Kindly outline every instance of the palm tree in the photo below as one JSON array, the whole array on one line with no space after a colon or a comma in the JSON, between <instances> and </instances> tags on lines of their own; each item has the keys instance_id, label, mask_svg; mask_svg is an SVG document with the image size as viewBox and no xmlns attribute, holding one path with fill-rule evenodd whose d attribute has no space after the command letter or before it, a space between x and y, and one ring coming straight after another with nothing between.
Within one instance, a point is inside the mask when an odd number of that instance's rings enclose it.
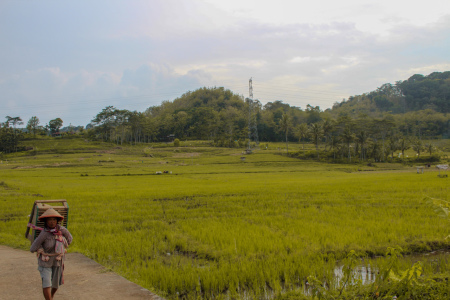
<instances>
[{"instance_id":1,"label":"palm tree","mask_svg":"<svg viewBox=\"0 0 450 300\"><path fill-rule=\"evenodd\" d=\"M318 160L319 158L319 152L318 145L320 141L323 136L323 130L320 124L318 123L312 123L310 126L310 133L314 143L316 147L316 149Z\"/></svg>"},{"instance_id":2,"label":"palm tree","mask_svg":"<svg viewBox=\"0 0 450 300\"><path fill-rule=\"evenodd\" d=\"M325 138L325 143L327 143L327 142L330 137L331 136L334 125L333 124L329 119L325 119L321 124L323 131L323 135ZM325 152L326 150L326 145L325 147Z\"/></svg>"},{"instance_id":3,"label":"palm tree","mask_svg":"<svg viewBox=\"0 0 450 300\"><path fill-rule=\"evenodd\" d=\"M283 114L280 120L280 127L281 129L285 134L286 147L287 155L289 154L288 151L288 131L290 127L290 117L286 113L284 114Z\"/></svg>"},{"instance_id":4,"label":"palm tree","mask_svg":"<svg viewBox=\"0 0 450 300\"><path fill-rule=\"evenodd\" d=\"M351 146L350 144L354 141L355 137L354 133L352 131L349 127L346 127L342 133L341 135L342 137L342 141L347 145L348 151L348 159L351 163Z\"/></svg>"},{"instance_id":5,"label":"palm tree","mask_svg":"<svg viewBox=\"0 0 450 300\"><path fill-rule=\"evenodd\" d=\"M367 143L368 139L368 135L366 131L365 130L361 130L356 136L356 140L359 144L361 147L361 153L360 158L361 160L365 160L365 147Z\"/></svg>"},{"instance_id":6,"label":"palm tree","mask_svg":"<svg viewBox=\"0 0 450 300\"><path fill-rule=\"evenodd\" d=\"M327 138L327 143L330 147L330 151L332 151L333 155L333 159L336 159L336 150L338 147L340 140L340 138L338 136L334 135L330 135L328 139Z\"/></svg>"},{"instance_id":7,"label":"palm tree","mask_svg":"<svg viewBox=\"0 0 450 300\"><path fill-rule=\"evenodd\" d=\"M304 150L304 139L308 137L309 133L308 127L306 123L301 123L297 128L297 134L299 138L299 142L302 141L303 141L302 146L302 150Z\"/></svg>"}]
</instances>

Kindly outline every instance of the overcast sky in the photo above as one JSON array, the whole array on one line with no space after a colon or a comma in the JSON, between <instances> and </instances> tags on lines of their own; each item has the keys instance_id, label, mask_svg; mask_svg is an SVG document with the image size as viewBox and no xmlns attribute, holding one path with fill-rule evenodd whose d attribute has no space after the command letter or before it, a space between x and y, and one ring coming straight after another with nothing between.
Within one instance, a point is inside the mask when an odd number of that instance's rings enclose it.
<instances>
[{"instance_id":1,"label":"overcast sky","mask_svg":"<svg viewBox=\"0 0 450 300\"><path fill-rule=\"evenodd\" d=\"M20 116L26 124L30 117L37 116L43 125L58 117L64 120L64 125L86 125L108 104L123 109L142 111L165 100L173 100L188 91L203 87L223 86L248 98L248 81L252 76L254 98L264 103L278 100L303 109L309 104L326 109L345 98L374 90L383 84L404 80L417 73L425 75L437 71L450 71L450 0L411 1L401 0L317 0L313 1L279 0L275 1L255 0L110 0L68 1L46 0L35 1L15 0L0 0L0 122L6 121L5 116Z\"/></svg>"}]
</instances>

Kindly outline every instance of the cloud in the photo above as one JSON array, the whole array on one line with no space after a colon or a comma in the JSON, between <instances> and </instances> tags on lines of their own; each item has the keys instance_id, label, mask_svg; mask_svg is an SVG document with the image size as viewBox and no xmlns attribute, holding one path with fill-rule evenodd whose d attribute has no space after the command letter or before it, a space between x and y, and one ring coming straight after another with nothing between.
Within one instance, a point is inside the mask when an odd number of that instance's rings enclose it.
<instances>
[{"instance_id":1,"label":"cloud","mask_svg":"<svg viewBox=\"0 0 450 300\"><path fill-rule=\"evenodd\" d=\"M130 69L125 70L120 82L120 89L136 90L142 93L154 93L154 91L181 91L183 90L197 88L201 86L199 79L209 76L200 70L190 70L185 74L177 74L172 67L167 64L145 64L134 70Z\"/></svg>"},{"instance_id":2,"label":"cloud","mask_svg":"<svg viewBox=\"0 0 450 300\"><path fill-rule=\"evenodd\" d=\"M326 108L345 97L370 91L385 83L405 79L417 72L447 71L450 61L450 21L448 1L432 0L421 6L400 1L318 1L309 3L307 10L301 2L281 0L276 3L256 1L174 0L91 1L83 0L67 3L44 0L37 2L9 1L0 2L0 102L6 114L23 116L34 114L47 121L58 116L75 124L85 124L107 105L141 111L164 100L172 100L187 91L204 86L224 86L239 94L248 95L248 78L253 77L254 95L263 102L279 100L298 106L317 105Z\"/></svg>"},{"instance_id":3,"label":"cloud","mask_svg":"<svg viewBox=\"0 0 450 300\"><path fill-rule=\"evenodd\" d=\"M300 57L298 56L293 58L288 62L295 63L300 63L319 62L328 61L332 58L324 56L314 57L307 56L305 57Z\"/></svg>"},{"instance_id":4,"label":"cloud","mask_svg":"<svg viewBox=\"0 0 450 300\"><path fill-rule=\"evenodd\" d=\"M4 111L11 111L10 115L19 115L24 119L28 119L36 114L41 119L41 123L57 117L67 120L71 120L71 123L85 125L105 106L112 105L124 109L143 111L150 106L158 105L164 100L172 100L186 92L203 86L201 82L211 77L202 70L190 70L184 74L177 74L173 68L166 64L158 64L152 63L143 65L135 69L127 69L121 74L98 72L91 72L84 70L75 73L62 71L58 68L46 68L33 71L27 71L10 77L0 83L0 89L3 93L2 98L2 104Z\"/></svg>"}]
</instances>

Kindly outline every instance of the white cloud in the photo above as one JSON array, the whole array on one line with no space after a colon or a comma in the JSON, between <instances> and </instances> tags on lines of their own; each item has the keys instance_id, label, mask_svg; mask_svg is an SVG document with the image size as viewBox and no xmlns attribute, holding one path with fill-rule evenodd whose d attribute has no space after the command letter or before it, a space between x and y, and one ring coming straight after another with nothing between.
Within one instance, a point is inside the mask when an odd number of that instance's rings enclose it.
<instances>
[{"instance_id":1,"label":"white cloud","mask_svg":"<svg viewBox=\"0 0 450 300\"><path fill-rule=\"evenodd\" d=\"M5 1L0 4L0 104L8 115L40 114L41 121L59 116L76 124L85 124L106 105L140 111L163 100L172 100L187 91L203 86L224 86L240 94L248 95L248 78L253 77L254 95L263 102L279 100L303 107L307 104L329 107L343 97L368 92L385 83L406 79L414 73L428 73L448 70L450 62L450 1L432 0L420 4L407 1L367 1L347 0L338 2L321 0L308 3L288 0L270 1L167 0L95 1L58 2L43 0L39 2Z\"/></svg>"},{"instance_id":2,"label":"white cloud","mask_svg":"<svg viewBox=\"0 0 450 300\"><path fill-rule=\"evenodd\" d=\"M393 1L387 0L367 1L353 0L337 1L323 0L311 1L307 3L300 1L285 0L271 1L245 0L247 1L235 0L222 1L216 0L205 0L203 1L214 6L237 18L267 24L277 25L298 24L330 24L336 22L344 22L355 24L357 29L368 33L380 35L387 35L392 28L399 24L404 24L420 26L435 22L436 19L449 14L450 8L449 2L445 0L432 0L425 2L412 2L408 0L399 0Z\"/></svg>"},{"instance_id":3,"label":"white cloud","mask_svg":"<svg viewBox=\"0 0 450 300\"><path fill-rule=\"evenodd\" d=\"M433 65L427 65L419 67L416 67L408 69L403 70L399 70L399 74L401 74L403 80L407 79L414 74L424 74L426 75L435 72L441 72L444 70L448 71L449 69L450 71L450 61L449 63L445 63Z\"/></svg>"},{"instance_id":4,"label":"white cloud","mask_svg":"<svg viewBox=\"0 0 450 300\"><path fill-rule=\"evenodd\" d=\"M300 63L317 62L325 62L330 60L332 58L324 56L314 57L307 56L305 57L296 57L292 58L289 62L294 63Z\"/></svg>"},{"instance_id":5,"label":"white cloud","mask_svg":"<svg viewBox=\"0 0 450 300\"><path fill-rule=\"evenodd\" d=\"M14 75L0 83L0 89L3 93L2 104L4 111L11 111L10 115L19 115L27 119L35 115L41 116L41 123L59 117L72 123L85 125L103 108L109 104L124 109L143 111L150 106L158 105L164 100L172 100L189 90L193 90L202 87L200 80L209 78L209 75L201 70L190 70L184 74L177 74L168 64L145 64L136 69L127 69L122 74L95 72L89 72L85 70L76 73L64 72L57 68L46 68Z\"/></svg>"}]
</instances>

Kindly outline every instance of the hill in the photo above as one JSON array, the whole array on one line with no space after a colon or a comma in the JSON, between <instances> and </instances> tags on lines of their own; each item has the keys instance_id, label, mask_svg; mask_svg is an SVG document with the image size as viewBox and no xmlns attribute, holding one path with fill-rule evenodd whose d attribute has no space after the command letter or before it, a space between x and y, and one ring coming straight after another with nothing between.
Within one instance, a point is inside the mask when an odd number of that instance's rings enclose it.
<instances>
[{"instance_id":1,"label":"hill","mask_svg":"<svg viewBox=\"0 0 450 300\"><path fill-rule=\"evenodd\" d=\"M376 115L384 112L388 112L398 114L429 109L441 113L446 113L450 112L450 71L444 72L435 72L425 76L418 74L413 75L409 79L402 81L398 81L394 84L386 83L374 91L360 95L350 97L340 103L336 103L331 110L334 113L365 113L371 115Z\"/></svg>"},{"instance_id":2,"label":"hill","mask_svg":"<svg viewBox=\"0 0 450 300\"><path fill-rule=\"evenodd\" d=\"M122 110L109 105L96 115L86 129L69 128L67 135L78 132L91 141L105 141L114 142L121 145L125 143L142 143L172 141L176 138L180 140L209 140L217 146L238 147L248 144L250 119L256 125L259 142L271 142L313 140L313 124L317 124L315 136L317 142L330 142L332 137L338 137L342 143L344 129L348 129L348 133L351 140L363 131L374 142L383 140L383 157L385 150L384 141L388 136L397 141L401 135L410 139L450 138L450 71L441 73L437 72L425 76L416 74L404 81L399 81L394 84L386 83L374 91L360 95L350 97L324 111L318 106L307 105L305 110L279 101L269 102L264 105L258 100L250 100L221 87L203 88L188 92L173 101L165 101L161 105L150 107L143 112ZM6 153L17 151L17 145L26 133L16 127L15 118L9 118L0 129L0 151ZM59 127L52 129L51 125L48 132L42 127L27 130L28 134L58 134ZM385 123L381 128L380 123Z\"/></svg>"}]
</instances>

